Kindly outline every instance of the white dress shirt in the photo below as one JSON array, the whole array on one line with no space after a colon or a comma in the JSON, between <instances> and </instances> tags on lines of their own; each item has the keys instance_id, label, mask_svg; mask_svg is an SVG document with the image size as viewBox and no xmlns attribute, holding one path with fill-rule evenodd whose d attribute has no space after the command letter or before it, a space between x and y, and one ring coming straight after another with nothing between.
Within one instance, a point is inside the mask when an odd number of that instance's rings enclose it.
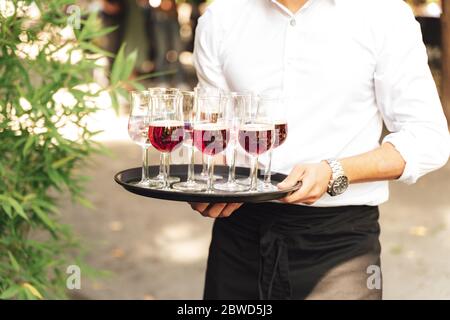
<instances>
[{"instance_id":1,"label":"white dress shirt","mask_svg":"<svg viewBox=\"0 0 450 320\"><path fill-rule=\"evenodd\" d=\"M281 90L285 96L294 97L288 107L288 139L273 154L273 170L288 174L296 164L317 162L330 158L342 158L367 152L379 147L383 120L391 133L383 140L393 144L407 163L400 180L412 184L421 176L444 165L449 157L450 145L449 132L436 87L427 63L427 56L420 29L409 6L401 0L311 0L295 14L274 0L215 0L199 21L196 33L194 60L200 84L235 91L253 91L259 93L269 90ZM389 199L388 181L351 184L344 194L334 197L325 194L314 206L377 205Z\"/></svg>"}]
</instances>

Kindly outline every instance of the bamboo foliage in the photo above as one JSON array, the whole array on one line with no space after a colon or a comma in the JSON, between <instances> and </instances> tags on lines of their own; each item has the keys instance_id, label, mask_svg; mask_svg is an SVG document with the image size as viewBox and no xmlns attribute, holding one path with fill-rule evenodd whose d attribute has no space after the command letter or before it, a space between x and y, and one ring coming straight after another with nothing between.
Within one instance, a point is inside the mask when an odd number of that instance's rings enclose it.
<instances>
[{"instance_id":1,"label":"bamboo foliage","mask_svg":"<svg viewBox=\"0 0 450 320\"><path fill-rule=\"evenodd\" d=\"M123 85L142 88L137 82L127 80L132 72L136 58L136 52L126 56L122 47L118 54L109 77L110 83L103 87L95 83L93 75L110 53L103 50L98 46L98 39L114 29L102 27L96 13L85 14L77 5L75 0L28 0L22 1L0 0L0 299L48 299L65 297L66 267L74 260L67 252L78 246L69 227L58 222L57 198L63 193L68 192L74 200L87 206L91 205L83 196L83 183L89 178L82 175L82 169L91 154L104 151L103 147L92 139L97 133L89 129L87 119L102 107L102 101L110 101L117 110L119 95L126 95ZM31 236L38 233L39 237Z\"/></svg>"}]
</instances>

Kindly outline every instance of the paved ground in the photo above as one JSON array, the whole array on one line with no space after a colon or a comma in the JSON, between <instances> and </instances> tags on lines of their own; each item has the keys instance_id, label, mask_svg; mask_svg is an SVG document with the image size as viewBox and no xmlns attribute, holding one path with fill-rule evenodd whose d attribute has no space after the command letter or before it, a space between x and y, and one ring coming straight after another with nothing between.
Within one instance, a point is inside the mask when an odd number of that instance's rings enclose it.
<instances>
[{"instance_id":1,"label":"paved ground","mask_svg":"<svg viewBox=\"0 0 450 320\"><path fill-rule=\"evenodd\" d=\"M185 204L146 199L126 192L113 182L112 177L118 170L139 165L140 149L129 142L108 142L107 144L115 154L114 158L96 157L92 166L85 170L94 177L89 186L89 197L98 208L92 211L64 202L64 220L72 225L90 250L86 260L94 267L110 270L114 273L106 278L91 280L83 278L83 289L75 296L93 299L201 299L206 256L210 238L211 221L196 214ZM450 299L450 165L440 171L430 175L411 188L397 183L392 184L391 201L382 207L381 212L384 282L386 299ZM152 154L152 163L157 163L157 154Z\"/></svg>"}]
</instances>

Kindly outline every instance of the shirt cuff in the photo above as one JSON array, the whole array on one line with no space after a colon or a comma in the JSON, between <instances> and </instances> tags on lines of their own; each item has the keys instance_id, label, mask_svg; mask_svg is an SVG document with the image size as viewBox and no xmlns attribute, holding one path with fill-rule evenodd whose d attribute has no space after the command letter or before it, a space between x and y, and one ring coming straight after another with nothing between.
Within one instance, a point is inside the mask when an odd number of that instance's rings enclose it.
<instances>
[{"instance_id":1,"label":"shirt cuff","mask_svg":"<svg viewBox=\"0 0 450 320\"><path fill-rule=\"evenodd\" d=\"M400 154L404 160L406 164L403 173L397 181L403 182L407 184L414 184L418 180L419 176L417 166L417 164L415 160L414 149L411 145L411 139L405 136L403 132L396 132L388 135L384 138L382 143L391 143Z\"/></svg>"}]
</instances>

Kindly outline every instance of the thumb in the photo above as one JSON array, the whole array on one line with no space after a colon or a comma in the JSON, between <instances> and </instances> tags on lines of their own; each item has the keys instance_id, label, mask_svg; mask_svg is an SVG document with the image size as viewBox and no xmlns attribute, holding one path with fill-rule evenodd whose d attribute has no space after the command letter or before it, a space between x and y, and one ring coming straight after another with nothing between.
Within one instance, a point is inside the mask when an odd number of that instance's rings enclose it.
<instances>
[{"instance_id":1,"label":"thumb","mask_svg":"<svg viewBox=\"0 0 450 320\"><path fill-rule=\"evenodd\" d=\"M279 189L285 189L290 188L296 185L301 179L304 173L304 167L300 166L295 167L291 172L282 182L277 185Z\"/></svg>"}]
</instances>

